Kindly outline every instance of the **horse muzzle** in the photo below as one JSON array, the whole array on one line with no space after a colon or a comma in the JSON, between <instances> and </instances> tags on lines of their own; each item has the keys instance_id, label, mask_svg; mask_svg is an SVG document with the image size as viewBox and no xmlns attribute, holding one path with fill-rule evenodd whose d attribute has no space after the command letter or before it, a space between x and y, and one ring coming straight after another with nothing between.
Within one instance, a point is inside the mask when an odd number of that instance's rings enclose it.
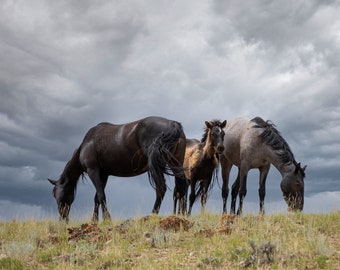
<instances>
[{"instance_id":1,"label":"horse muzzle","mask_svg":"<svg viewBox=\"0 0 340 270\"><path fill-rule=\"evenodd\" d=\"M224 146L223 145L219 145L217 148L217 152L218 154L222 154L224 150Z\"/></svg>"},{"instance_id":2,"label":"horse muzzle","mask_svg":"<svg viewBox=\"0 0 340 270\"><path fill-rule=\"evenodd\" d=\"M70 205L63 204L59 204L58 208L59 214L59 220L61 221L65 221L67 224L69 220Z\"/></svg>"},{"instance_id":3,"label":"horse muzzle","mask_svg":"<svg viewBox=\"0 0 340 270\"><path fill-rule=\"evenodd\" d=\"M295 212L304 210L303 209L304 201L303 196L299 195L295 196L284 196L284 200L285 200L288 206L288 211Z\"/></svg>"}]
</instances>

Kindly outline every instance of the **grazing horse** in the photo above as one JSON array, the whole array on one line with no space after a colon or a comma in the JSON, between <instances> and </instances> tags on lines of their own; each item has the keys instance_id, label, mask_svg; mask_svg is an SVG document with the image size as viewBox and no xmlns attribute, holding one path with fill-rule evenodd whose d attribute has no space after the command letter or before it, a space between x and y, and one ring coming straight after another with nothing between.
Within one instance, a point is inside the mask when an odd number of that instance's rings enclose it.
<instances>
[{"instance_id":1,"label":"grazing horse","mask_svg":"<svg viewBox=\"0 0 340 270\"><path fill-rule=\"evenodd\" d=\"M218 166L218 155L223 153L224 147L223 145L224 133L223 129L226 125L226 121L222 122L215 120L210 122L206 121L205 124L204 133L201 141L194 139L186 139L186 148L184 161L185 175L190 184L191 190L189 201L189 209L188 214L191 214L192 207L198 196L201 196L202 211L204 211L207 199L207 195L208 191L212 186L213 173L215 172L215 177ZM174 195L174 215L176 212L177 199Z\"/></svg>"},{"instance_id":2,"label":"grazing horse","mask_svg":"<svg viewBox=\"0 0 340 270\"><path fill-rule=\"evenodd\" d=\"M242 214L243 201L247 193L246 184L248 171L254 168L258 168L260 173L259 186L260 213L264 213L264 209L265 187L267 175L272 163L282 175L281 188L285 200L288 206L288 210L295 211L302 211L304 202L304 187L305 167L301 168L301 164L296 162L293 154L288 144L282 137L279 132L270 121L265 121L259 117L257 117L251 120L239 118L229 121L225 129L224 147L224 152L220 157L223 183L222 188L223 208L223 212L226 213L226 205L229 189L228 184L230 171L233 165L238 166L238 175L232 186L232 190L231 213L234 214L237 195L239 195L239 206L237 214Z\"/></svg>"},{"instance_id":3,"label":"grazing horse","mask_svg":"<svg viewBox=\"0 0 340 270\"><path fill-rule=\"evenodd\" d=\"M183 169L183 165L185 150L186 138L180 123L160 117L148 117L137 121L125 124L119 125L108 123L101 123L89 130L85 136L82 143L74 153L71 159L66 165L58 181L48 179L54 185L53 194L57 202L60 219L68 221L69 212L75 196L75 191L79 177L87 173L96 188L94 203L93 221L98 222L98 207L102 207L103 220L111 220L110 215L107 209L104 190L109 176L130 177L139 175L148 171L149 181L156 192L156 198L152 212L157 214L164 196L167 188L164 176L164 174L174 175L180 198L182 199L186 197L187 185Z\"/></svg>"}]
</instances>

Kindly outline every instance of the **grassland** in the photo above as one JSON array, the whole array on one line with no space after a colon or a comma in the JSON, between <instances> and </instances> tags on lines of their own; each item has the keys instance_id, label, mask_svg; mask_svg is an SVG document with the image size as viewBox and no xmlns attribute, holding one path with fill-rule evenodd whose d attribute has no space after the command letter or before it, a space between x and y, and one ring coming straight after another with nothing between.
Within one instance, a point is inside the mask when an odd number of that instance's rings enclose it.
<instances>
[{"instance_id":1,"label":"grassland","mask_svg":"<svg viewBox=\"0 0 340 270\"><path fill-rule=\"evenodd\" d=\"M132 220L117 220L110 223L100 223L96 226L81 226L84 221L71 221L69 225L53 220L34 221L36 220L0 222L0 269L138 269L340 269L340 212L332 212L325 214L277 214L261 216L247 215L240 217L223 219L218 215L209 213L189 217L181 218L193 227L182 225L177 231L169 222L168 227L160 226L170 217L151 216L147 218L136 218Z\"/></svg>"}]
</instances>

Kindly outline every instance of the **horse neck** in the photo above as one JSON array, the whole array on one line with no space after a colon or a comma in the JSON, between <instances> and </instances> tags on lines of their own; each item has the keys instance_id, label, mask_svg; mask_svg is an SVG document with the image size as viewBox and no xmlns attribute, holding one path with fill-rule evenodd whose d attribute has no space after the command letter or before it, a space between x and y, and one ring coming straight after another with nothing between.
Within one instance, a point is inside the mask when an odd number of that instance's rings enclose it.
<instances>
[{"instance_id":1,"label":"horse neck","mask_svg":"<svg viewBox=\"0 0 340 270\"><path fill-rule=\"evenodd\" d=\"M297 163L293 160L288 163L284 163L280 158L274 151L270 156L269 154L269 160L277 169L281 174L283 176L295 170L295 163Z\"/></svg>"},{"instance_id":2,"label":"horse neck","mask_svg":"<svg viewBox=\"0 0 340 270\"><path fill-rule=\"evenodd\" d=\"M210 135L210 133L209 133L206 140L203 143L203 152L204 156L210 159L213 158L215 158L216 151L215 151L214 147L212 147Z\"/></svg>"},{"instance_id":3,"label":"horse neck","mask_svg":"<svg viewBox=\"0 0 340 270\"><path fill-rule=\"evenodd\" d=\"M81 165L80 164L78 159L72 158L66 165L62 174L60 180L62 183L63 184L73 186L75 187L77 183L80 176L82 175L84 171Z\"/></svg>"}]
</instances>

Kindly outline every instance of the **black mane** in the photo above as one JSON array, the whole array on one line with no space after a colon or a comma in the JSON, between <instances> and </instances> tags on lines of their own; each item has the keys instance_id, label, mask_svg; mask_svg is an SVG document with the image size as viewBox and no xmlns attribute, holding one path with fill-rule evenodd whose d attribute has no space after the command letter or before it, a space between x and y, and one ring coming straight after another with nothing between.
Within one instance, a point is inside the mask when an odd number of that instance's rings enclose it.
<instances>
[{"instance_id":1,"label":"black mane","mask_svg":"<svg viewBox=\"0 0 340 270\"><path fill-rule=\"evenodd\" d=\"M252 127L255 128L260 128L264 129L262 133L260 135L262 142L269 146L275 151L277 155L284 164L288 164L292 161L295 165L297 164L295 160L294 156L288 144L283 138L280 134L280 133L276 128L276 127L270 120L266 121L259 117L256 117L250 120L256 124Z\"/></svg>"}]
</instances>

